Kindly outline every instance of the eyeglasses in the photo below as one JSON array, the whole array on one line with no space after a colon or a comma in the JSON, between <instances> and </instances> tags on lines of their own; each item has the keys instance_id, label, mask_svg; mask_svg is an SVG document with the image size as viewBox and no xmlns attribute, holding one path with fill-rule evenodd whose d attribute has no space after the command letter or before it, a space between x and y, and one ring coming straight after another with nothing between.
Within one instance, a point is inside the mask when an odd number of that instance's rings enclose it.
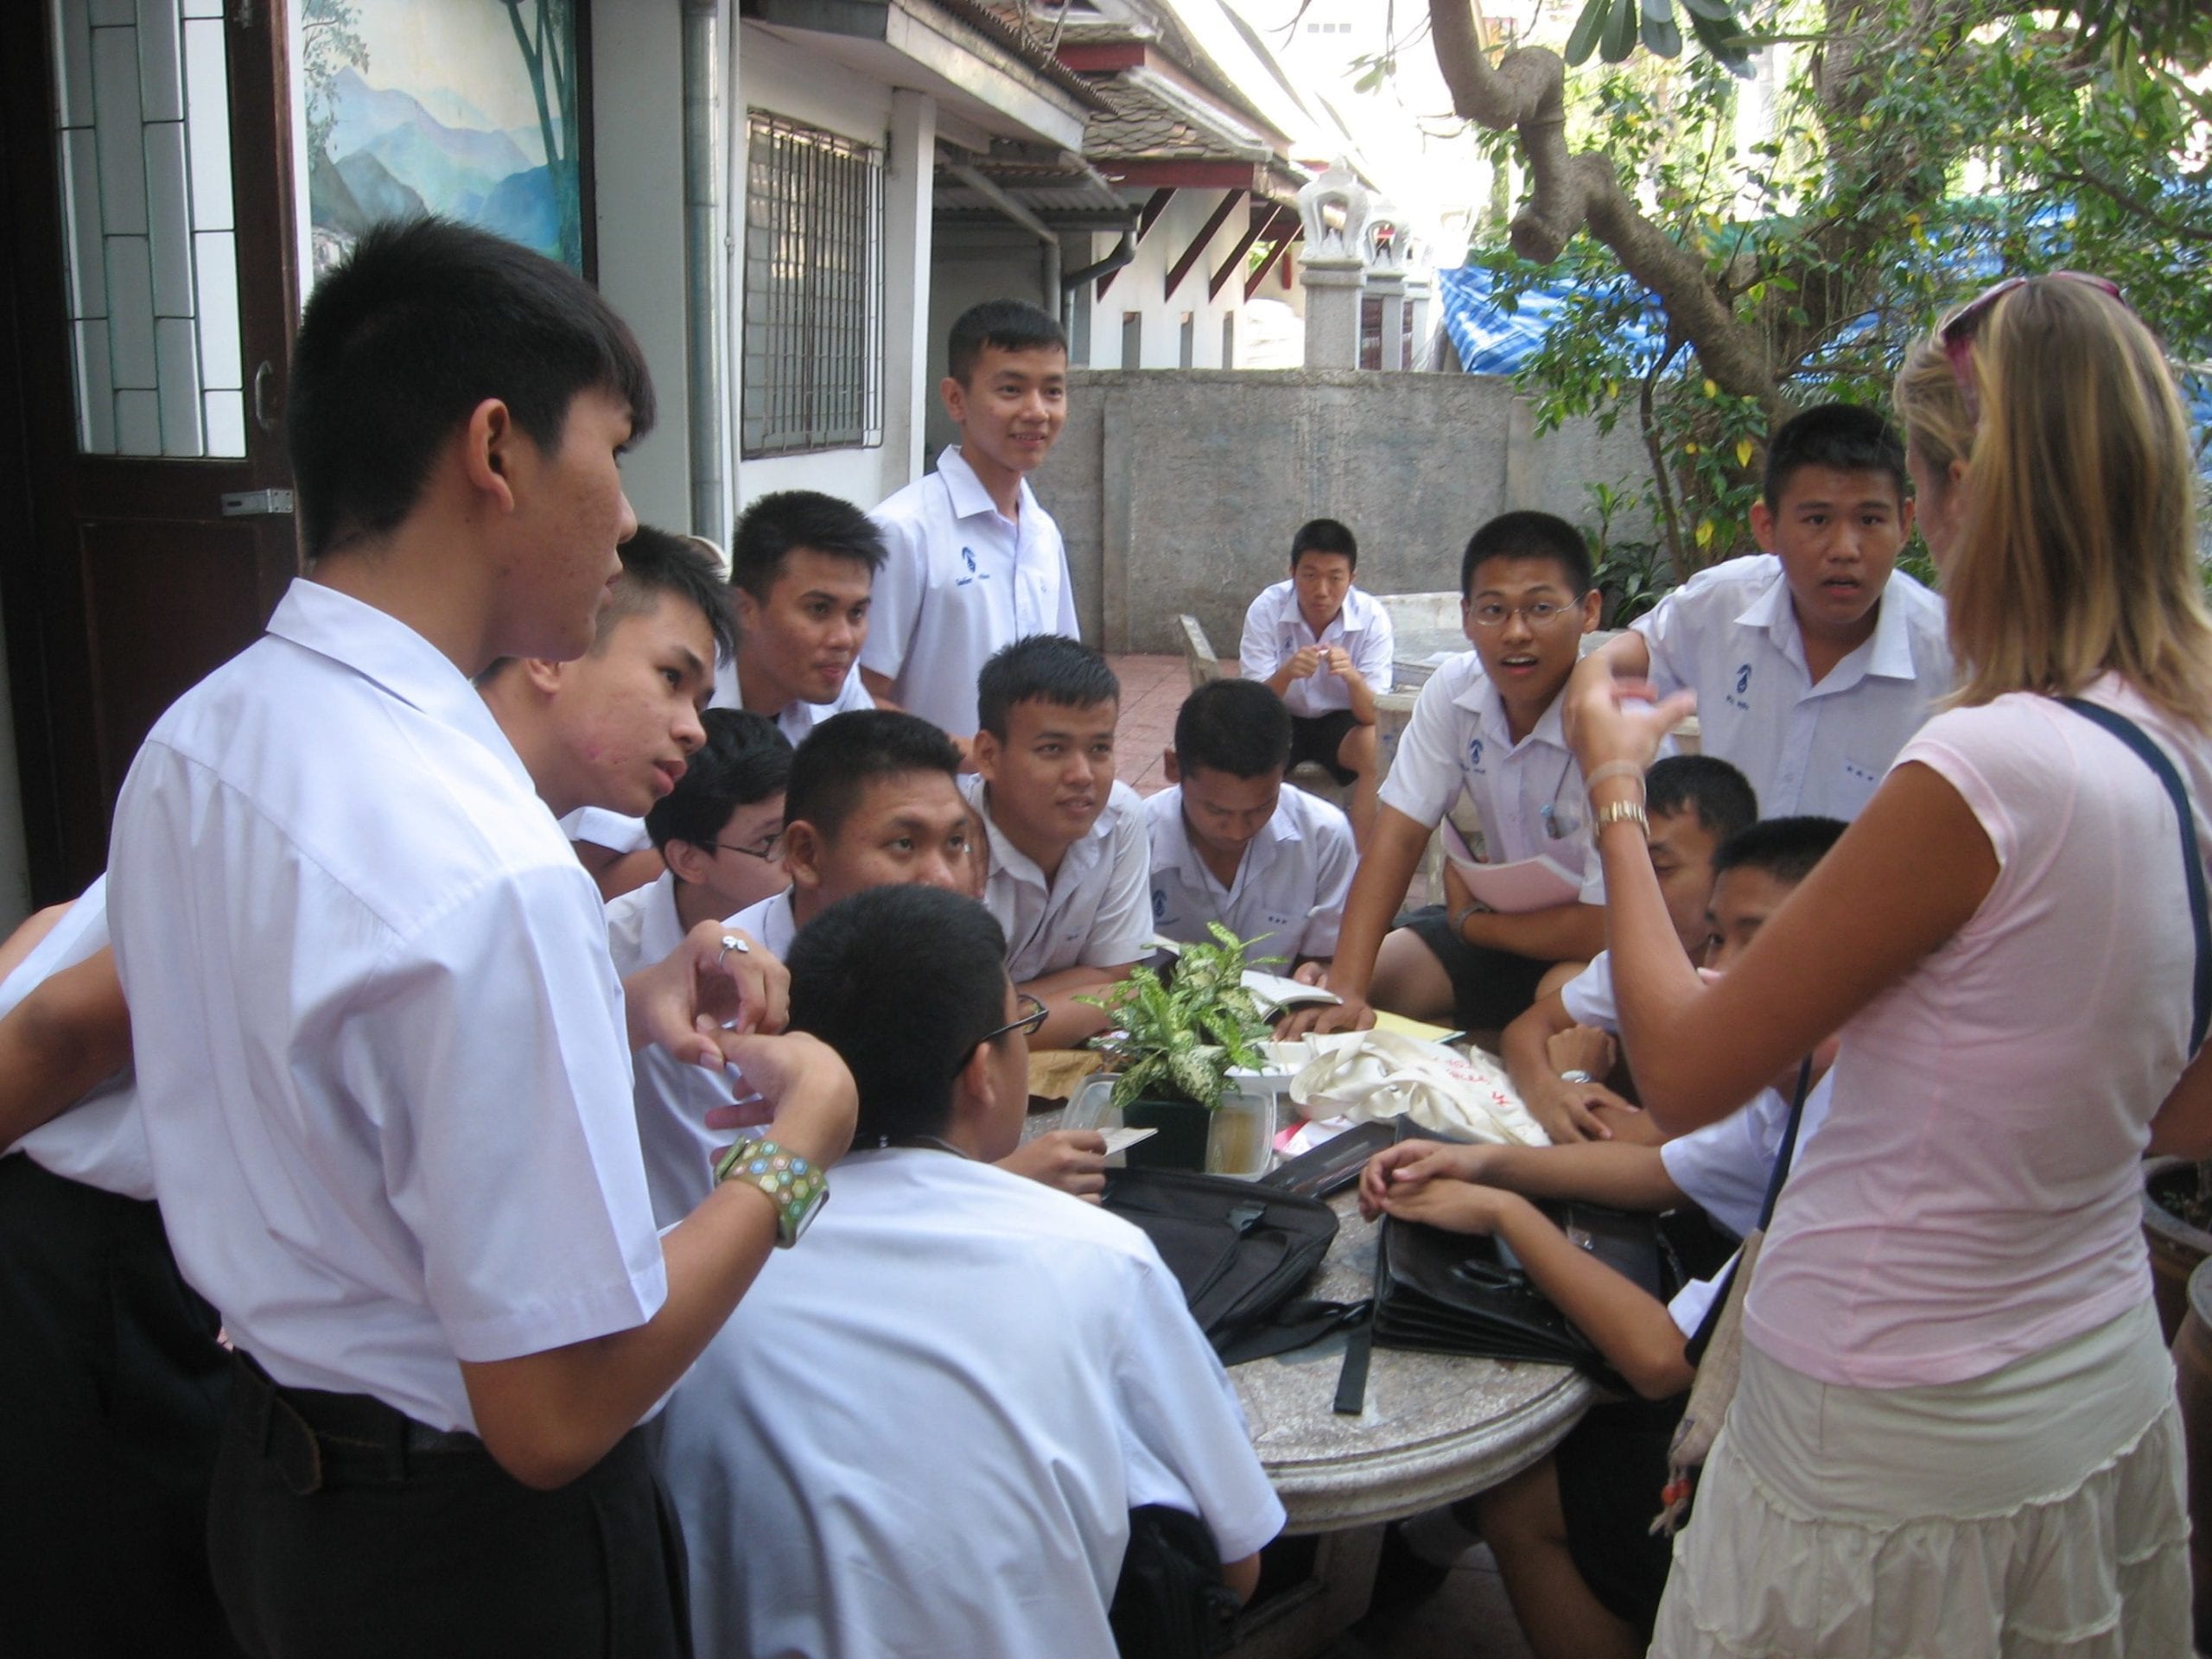
<instances>
[{"instance_id":1,"label":"eyeglasses","mask_svg":"<svg viewBox=\"0 0 2212 1659\"><path fill-rule=\"evenodd\" d=\"M763 861L772 861L779 855L784 832L779 830L766 836L754 845L740 845L714 842L702 843L705 848L715 850L728 851Z\"/></svg>"},{"instance_id":2,"label":"eyeglasses","mask_svg":"<svg viewBox=\"0 0 2212 1659\"><path fill-rule=\"evenodd\" d=\"M1997 283L1957 311L1940 326L1939 334L1947 359L1961 393L1970 423L1978 423L1980 410L1971 353L1972 343L1981 323L1999 301L2037 278L2017 275ZM2120 288L2109 279L2089 273L2063 270L2048 272L2050 277L2087 284L2124 305L2127 303Z\"/></svg>"},{"instance_id":3,"label":"eyeglasses","mask_svg":"<svg viewBox=\"0 0 2212 1659\"><path fill-rule=\"evenodd\" d=\"M1562 616L1579 608L1583 595L1577 595L1574 600L1565 602L1539 601L1519 606L1508 606L1497 601L1487 601L1469 607L1468 615L1478 626L1493 629L1503 626L1510 618L1519 616L1535 629L1548 626Z\"/></svg>"},{"instance_id":4,"label":"eyeglasses","mask_svg":"<svg viewBox=\"0 0 2212 1659\"><path fill-rule=\"evenodd\" d=\"M986 1032L977 1039L976 1047L1018 1030L1027 1036L1033 1035L1048 1018L1049 1009L1039 999L1029 994L1018 994L1018 1003L1025 1010L1021 1017Z\"/></svg>"}]
</instances>

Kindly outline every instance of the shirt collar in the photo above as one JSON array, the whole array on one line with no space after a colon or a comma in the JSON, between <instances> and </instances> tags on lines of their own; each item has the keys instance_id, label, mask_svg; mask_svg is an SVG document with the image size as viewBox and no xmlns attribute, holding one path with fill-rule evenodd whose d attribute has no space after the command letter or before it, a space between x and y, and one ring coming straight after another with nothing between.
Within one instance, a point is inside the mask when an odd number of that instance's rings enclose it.
<instances>
[{"instance_id":1,"label":"shirt collar","mask_svg":"<svg viewBox=\"0 0 2212 1659\"><path fill-rule=\"evenodd\" d=\"M1478 715L1484 734L1508 753L1520 747L1512 741L1501 693L1477 662L1472 674L1452 698L1455 705ZM1556 695L1522 743L1542 743L1563 751L1568 748L1563 735L1562 696Z\"/></svg>"},{"instance_id":2,"label":"shirt collar","mask_svg":"<svg viewBox=\"0 0 2212 1659\"><path fill-rule=\"evenodd\" d=\"M1034 861L1014 845L995 823L988 804L988 786L979 775L969 774L961 779L964 793L983 826L990 852L991 862L988 878L1002 871L1049 895L1052 888ZM1109 786L1108 805L1103 809L1084 837L1070 846L1058 871L1063 879L1070 874L1069 860L1089 855L1083 852L1087 843L1102 842L1111 831L1108 818L1113 809L1112 785Z\"/></svg>"},{"instance_id":3,"label":"shirt collar","mask_svg":"<svg viewBox=\"0 0 2212 1659\"><path fill-rule=\"evenodd\" d=\"M1248 869L1253 852L1262 842L1283 843L1302 842L1304 836L1289 801L1294 785L1285 782L1277 807L1262 830L1247 847L1239 864L1239 874ZM1173 834L1168 837L1160 867L1188 871L1203 871L1206 868L1191 839L1189 826L1182 810L1183 798L1179 785L1173 786Z\"/></svg>"},{"instance_id":4,"label":"shirt collar","mask_svg":"<svg viewBox=\"0 0 2212 1659\"><path fill-rule=\"evenodd\" d=\"M1791 600L1787 575L1777 556L1766 556L1774 561L1773 575L1736 619L1738 624L1765 631L1777 649L1801 668L1806 667L1802 636ZM1891 602L1890 583L1885 583L1877 615L1877 627L1869 640L1847 656L1846 661L1865 649L1868 652L1864 675L1905 680L1915 678L1910 618L1906 604Z\"/></svg>"},{"instance_id":5,"label":"shirt collar","mask_svg":"<svg viewBox=\"0 0 2212 1659\"><path fill-rule=\"evenodd\" d=\"M534 797L536 784L474 685L428 640L395 617L336 589L302 576L295 578L270 619L268 632L346 666L439 723L465 733L488 748Z\"/></svg>"},{"instance_id":6,"label":"shirt collar","mask_svg":"<svg viewBox=\"0 0 2212 1659\"><path fill-rule=\"evenodd\" d=\"M949 445L939 454L938 471L945 486L952 511L956 518L965 518L986 513L1000 519L1004 517L957 445ZM1022 523L1029 522L1033 499L1026 479L1020 481L1018 502Z\"/></svg>"}]
</instances>

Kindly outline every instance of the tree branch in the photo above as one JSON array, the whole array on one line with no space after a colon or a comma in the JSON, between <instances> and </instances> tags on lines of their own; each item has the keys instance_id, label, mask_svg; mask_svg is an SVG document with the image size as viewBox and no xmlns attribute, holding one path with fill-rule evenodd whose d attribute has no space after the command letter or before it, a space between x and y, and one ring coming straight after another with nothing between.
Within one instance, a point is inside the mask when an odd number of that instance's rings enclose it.
<instances>
[{"instance_id":1,"label":"tree branch","mask_svg":"<svg viewBox=\"0 0 2212 1659\"><path fill-rule=\"evenodd\" d=\"M2180 222L2160 213L2154 206L2086 167L2075 171L2053 170L2048 176L2056 181L2092 188L2135 219L2155 228L2162 235L2201 245L2212 245L2212 229Z\"/></svg>"}]
</instances>

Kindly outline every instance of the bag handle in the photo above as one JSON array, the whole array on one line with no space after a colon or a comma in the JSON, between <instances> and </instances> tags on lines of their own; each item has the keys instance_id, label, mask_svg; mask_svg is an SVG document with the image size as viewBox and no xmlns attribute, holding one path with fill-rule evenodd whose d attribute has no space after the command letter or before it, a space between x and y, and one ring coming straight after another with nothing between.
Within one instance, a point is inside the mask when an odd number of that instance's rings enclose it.
<instances>
[{"instance_id":1,"label":"bag handle","mask_svg":"<svg viewBox=\"0 0 2212 1659\"><path fill-rule=\"evenodd\" d=\"M2204 1045L2209 1027L2212 1027L2212 918L2208 918L2207 881L2198 844L2193 813L2184 785L2169 756L2135 721L2107 707L2076 696L2056 699L2064 707L2103 728L2137 753L2158 779L2174 804L2179 825L2185 879L2196 941L2192 1026L2188 1055L2192 1058Z\"/></svg>"},{"instance_id":2,"label":"bag handle","mask_svg":"<svg viewBox=\"0 0 2212 1659\"><path fill-rule=\"evenodd\" d=\"M1773 1213L1792 1162L1804 1107L1811 1084L1812 1058L1808 1053L1802 1060L1790 1109L1765 1192L1755 1234L1762 1235L1771 1224ZM1696 1331L1685 1346L1685 1357L1694 1370L1700 1363L1729 1304L1743 1258L1740 1251L1732 1260Z\"/></svg>"}]
</instances>

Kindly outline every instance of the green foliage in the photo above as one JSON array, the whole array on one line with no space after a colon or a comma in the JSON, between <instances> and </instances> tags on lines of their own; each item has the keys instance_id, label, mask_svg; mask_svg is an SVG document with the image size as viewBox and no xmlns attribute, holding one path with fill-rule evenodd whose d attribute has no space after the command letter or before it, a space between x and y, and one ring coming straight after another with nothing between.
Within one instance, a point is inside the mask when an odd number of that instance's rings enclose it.
<instances>
[{"instance_id":1,"label":"green foliage","mask_svg":"<svg viewBox=\"0 0 2212 1659\"><path fill-rule=\"evenodd\" d=\"M1208 926L1217 944L1185 945L1168 982L1149 966L1138 965L1125 981L1103 997L1079 997L1111 1014L1120 1029L1096 1044L1106 1053L1109 1067L1119 1071L1110 1101L1117 1110L1141 1098L1178 1096L1211 1109L1218 1105L1227 1089L1231 1067L1260 1068L1266 1061L1261 1047L1268 1028L1243 980L1247 944L1217 922Z\"/></svg>"},{"instance_id":2,"label":"green foliage","mask_svg":"<svg viewBox=\"0 0 2212 1659\"><path fill-rule=\"evenodd\" d=\"M1675 583L1664 546L1656 541L1623 538L1617 531L1616 520L1643 505L1643 493L1623 481L1623 488L1594 481L1584 483L1597 524L1584 528L1591 546L1593 585L1605 596L1602 626L1623 628L1652 609Z\"/></svg>"}]
</instances>

